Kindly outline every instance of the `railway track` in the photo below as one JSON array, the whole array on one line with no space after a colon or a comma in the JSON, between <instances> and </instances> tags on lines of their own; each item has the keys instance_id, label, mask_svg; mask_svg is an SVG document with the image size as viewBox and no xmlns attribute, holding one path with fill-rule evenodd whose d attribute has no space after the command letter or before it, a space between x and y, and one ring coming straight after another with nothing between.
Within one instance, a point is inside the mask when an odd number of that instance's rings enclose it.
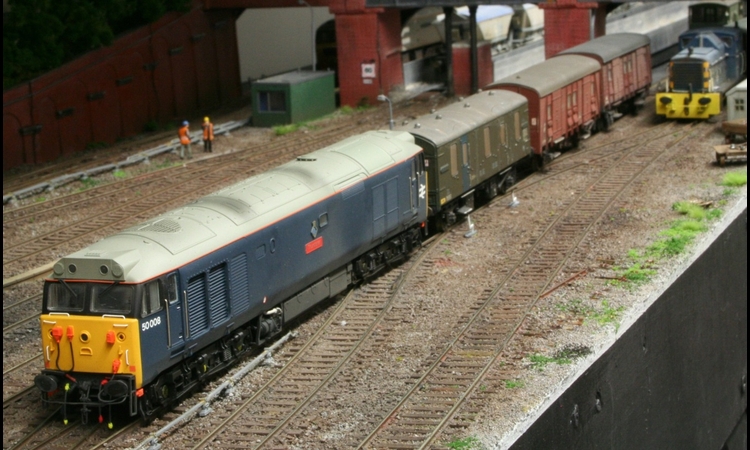
<instances>
[{"instance_id":1,"label":"railway track","mask_svg":"<svg viewBox=\"0 0 750 450\"><path fill-rule=\"evenodd\" d=\"M461 315L462 328L440 353L434 354L424 373L408 389L390 409L368 411L378 420L368 422L369 428L349 429L342 448L405 448L433 446L448 424L469 420L461 414L474 414L475 408L466 406L497 362L539 297L549 289L575 249L610 206L657 158L676 144L675 132L658 127L630 139L629 148L602 148L603 167L599 168L594 181L587 179L581 187L580 194L563 206L534 232L524 252L510 265L503 269L504 274L494 286L484 290ZM373 332L383 327L386 337L390 328L387 323L404 315L392 313L395 306L382 306L386 300L378 299L376 305L361 303L355 322L347 321L345 304L357 305L358 301L347 298L302 348L291 351L294 355L274 377L251 395L239 397L244 401L233 402L227 411L205 418L201 428L211 430L194 448L208 448L224 445L237 445L250 448L270 448L303 445L305 432L314 422L315 411L322 411L340 389L353 389L352 369L374 355L369 350L384 347L384 338ZM366 287L368 293L379 292L392 303L398 288L393 276L407 277L410 273L391 272ZM441 236L434 241L429 253L424 253L413 262L429 261L428 267L439 264L441 259L434 251L439 242L456 239ZM587 163L566 167L564 171L591 172ZM684 137L691 130L685 129L677 133ZM481 215L491 215L490 210L482 210ZM411 273L413 278L425 277Z\"/></svg>"},{"instance_id":2,"label":"railway track","mask_svg":"<svg viewBox=\"0 0 750 450\"><path fill-rule=\"evenodd\" d=\"M486 292L486 297L458 335L446 348L395 408L358 444L357 448L428 448L436 443L441 431L454 421L468 420L460 417L462 411L468 415L475 412L462 410L469 398L477 393L488 372L499 362L508 344L540 297L544 294L567 263L570 256L621 193L625 190L660 156L669 150L676 142L665 146L661 139L652 140L653 133L643 133L618 159L611 161L608 167L581 194L554 213L553 218L538 231L523 255L493 289Z\"/></svg>"},{"instance_id":3,"label":"railway track","mask_svg":"<svg viewBox=\"0 0 750 450\"><path fill-rule=\"evenodd\" d=\"M380 114L374 110L354 125L351 120L308 134L301 134L276 140L273 144L260 146L239 154L221 155L181 167L168 168L115 183L107 184L24 207L12 205L4 208L4 229L21 228L29 222L44 222L46 217L58 217L58 222L71 222L72 211L80 210L85 211L98 203L117 206L117 198L135 190L155 190L166 181L174 187L177 181L185 181L181 185L193 182L196 188L208 192L233 181L232 177L245 180L248 173L263 171L292 157L339 141L349 136L372 128L372 118ZM13 417L28 417L29 412L41 409L37 394L29 383L40 368L41 355L38 351L38 336L33 336L30 343L25 337L21 346L13 346L14 334L36 319L26 311L39 311L39 295L26 296L20 300L14 300L33 290L35 281L24 285L15 282L4 284L4 342L6 366L14 364L4 372L4 429L26 427L26 423L14 423ZM40 246L32 245L37 238L7 247L4 253L4 271L6 275L23 269L31 263L42 261L44 252L63 252L70 247L79 247L87 241L107 232L107 226L116 229L127 226L126 221L155 212L159 207L166 208L179 201L182 205L191 194L184 188L159 200L157 194L149 195L151 202L143 201L109 208L109 219L96 225L83 214L71 229L78 229L71 233L61 229L53 237L45 237L47 243ZM29 438L36 442L43 442L42 447L71 448L78 444L51 444L43 438ZM18 445L17 434L9 431L5 435L6 446ZM49 426L56 427L41 419L33 419L34 423L42 423L40 431L29 434L44 434ZM26 353L32 349L30 358L13 352L15 347ZM139 205L123 216L120 209ZM193 181L201 176L202 181Z\"/></svg>"},{"instance_id":4,"label":"railway track","mask_svg":"<svg viewBox=\"0 0 750 450\"><path fill-rule=\"evenodd\" d=\"M447 428L460 428L477 409L472 404L482 393L478 386L487 381L489 371L504 372L496 367L503 355L501 348L490 354L489 348L506 346L539 296L548 290L565 265L568 258L608 206L661 154L647 142L661 143L665 152L691 130L675 130L673 121L639 135L630 135L627 139L645 142L642 149L630 144L586 149L587 162L568 161L567 154L555 161L548 172L525 180L516 187L516 191L531 190L555 177L597 172L600 177L550 218L542 234L525 244L529 248L513 268L505 268L505 281L492 288L485 288L482 296L472 300L473 306L460 317L468 324L452 342L440 344L446 349L431 364L424 364L430 370L411 380L409 392L401 393L399 399L389 400L389 408L374 411L375 418L350 434L346 446L368 448L407 447L425 447L436 445ZM320 378L315 364L310 365L305 376L322 387L299 389L296 399L280 401L265 410L263 400L257 400L255 406L264 417L271 417L269 427L253 431L254 444L247 436L237 440L251 447L269 447L299 444L315 410L335 395L321 390L341 381L341 373L350 374L349 366L362 355L373 356L364 340L343 359L333 348L328 354L319 354L320 361L337 360L323 368L332 376ZM217 446L216 441L230 442L235 440L235 435L218 432L204 438L197 447ZM380 318L381 328L376 327L369 337L369 345L376 349L383 341L381 330L391 329L383 324L395 318ZM511 322L510 327L485 328L485 323ZM555 247L550 243L556 240L571 241L572 245L565 248ZM535 268L536 257L558 263ZM419 400L420 395L439 400L434 404ZM483 212L478 211L473 216L490 222ZM295 350L301 358L308 354L306 349ZM279 389L258 394L272 397ZM614 168L621 163L632 172ZM431 264L438 264L439 260L433 258ZM521 285L511 283L519 278ZM602 200L611 197L608 204ZM527 292L523 287L533 286ZM589 212L579 214L578 209Z\"/></svg>"},{"instance_id":5,"label":"railway track","mask_svg":"<svg viewBox=\"0 0 750 450\"><path fill-rule=\"evenodd\" d=\"M42 235L5 247L3 254L4 275L15 275L19 269L26 270L42 261L48 262L71 250L95 241L97 237L105 236L144 220L244 178L253 173L258 173L287 160L291 155L297 156L339 141L362 130L362 126L348 125L288 143L281 141L276 145L243 156L227 155L215 161L197 163L187 171L170 171L152 179L148 187L150 193L143 193L128 202L118 202L116 196L107 194L112 206L94 217L85 216L64 226L55 228ZM57 205L49 214L59 214ZM101 202L101 197L93 200Z\"/></svg>"},{"instance_id":6,"label":"railway track","mask_svg":"<svg viewBox=\"0 0 750 450\"><path fill-rule=\"evenodd\" d=\"M569 257L615 200L657 159L691 131L687 129L667 133L659 127L631 140L630 148L620 149L597 168L594 182L589 179L582 184L579 195L560 208L533 232L521 256L503 270L503 274L493 287L486 287L461 314L462 327L440 352L432 355L423 374L401 395L388 410L374 408L367 412L377 418L348 431L341 448L425 448L439 444L441 434L447 426L460 427L476 410L471 404L479 394L479 386L487 381L487 374L498 364L508 344L539 297L548 290L567 263ZM313 417L335 396L337 389L352 389L353 380L340 374L352 372L346 368L359 359L371 357L372 353L354 349L336 352L333 347L328 347L329 353L315 354L306 349L295 350L296 358L307 361L300 376L287 375L287 384L276 384L276 377L240 406L233 406L233 413L223 412L219 416L229 416L223 424L209 423L203 428L211 430L194 448L205 448L218 445L239 445L255 448L285 447L304 444L304 432L314 421ZM338 340L354 342L363 349L368 347L359 342L369 337L361 331L352 336L339 335ZM335 337L339 317L337 311L321 330ZM384 343L370 333L371 347L376 349ZM565 171L591 172L591 168L584 164ZM482 210L479 216L492 214L491 210ZM432 255L432 264L438 264L440 259ZM311 379L314 387L306 388Z\"/></svg>"},{"instance_id":7,"label":"railway track","mask_svg":"<svg viewBox=\"0 0 750 450\"><path fill-rule=\"evenodd\" d=\"M394 268L360 288L352 290L314 335L299 348L292 349L291 358L285 361L282 369L253 395L237 405L232 405L232 413L218 415L209 419L211 432L198 443L195 448L209 447L218 435L224 441L246 442L249 446L277 445L279 437L295 429L295 418L328 387L346 365L356 356L361 357L359 351L388 317L398 294L408 279L411 271L421 263L438 241L434 238L401 266Z\"/></svg>"}]
</instances>

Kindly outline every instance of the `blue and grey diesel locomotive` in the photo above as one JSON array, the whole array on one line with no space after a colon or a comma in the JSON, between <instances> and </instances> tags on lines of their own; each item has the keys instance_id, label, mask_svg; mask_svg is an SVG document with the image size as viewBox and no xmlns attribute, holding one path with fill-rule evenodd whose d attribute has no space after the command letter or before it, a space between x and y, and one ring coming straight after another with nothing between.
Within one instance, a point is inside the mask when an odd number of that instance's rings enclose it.
<instances>
[{"instance_id":1,"label":"blue and grey diesel locomotive","mask_svg":"<svg viewBox=\"0 0 750 450\"><path fill-rule=\"evenodd\" d=\"M669 119L706 119L721 113L726 92L746 76L746 18L737 22L735 26L692 29L680 35L679 40L680 51L670 59L666 90L656 94L656 113Z\"/></svg>"},{"instance_id":2,"label":"blue and grey diesel locomotive","mask_svg":"<svg viewBox=\"0 0 750 450\"><path fill-rule=\"evenodd\" d=\"M332 296L405 256L421 241L427 210L423 151L406 132L373 131L348 139L251 178L104 239L55 263L52 278L45 280L41 331L45 370L34 379L45 403L81 407L82 420L106 407L124 404L131 415L149 416L170 405L209 376L228 366L248 349L279 333L286 323L319 302Z\"/></svg>"}]
</instances>

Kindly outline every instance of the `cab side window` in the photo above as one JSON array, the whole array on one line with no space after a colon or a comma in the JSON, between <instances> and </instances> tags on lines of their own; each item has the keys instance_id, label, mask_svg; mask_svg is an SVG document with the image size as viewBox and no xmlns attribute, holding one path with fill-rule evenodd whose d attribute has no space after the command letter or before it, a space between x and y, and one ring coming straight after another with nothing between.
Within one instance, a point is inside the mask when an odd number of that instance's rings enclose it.
<instances>
[{"instance_id":1,"label":"cab side window","mask_svg":"<svg viewBox=\"0 0 750 450\"><path fill-rule=\"evenodd\" d=\"M176 274L172 274L167 277L166 284L166 297L170 304L178 300L177 295L178 291L177 278Z\"/></svg>"},{"instance_id":2,"label":"cab side window","mask_svg":"<svg viewBox=\"0 0 750 450\"><path fill-rule=\"evenodd\" d=\"M162 308L162 304L160 300L160 288L158 279L148 283L144 286L141 306L142 316L145 317L161 310Z\"/></svg>"}]
</instances>

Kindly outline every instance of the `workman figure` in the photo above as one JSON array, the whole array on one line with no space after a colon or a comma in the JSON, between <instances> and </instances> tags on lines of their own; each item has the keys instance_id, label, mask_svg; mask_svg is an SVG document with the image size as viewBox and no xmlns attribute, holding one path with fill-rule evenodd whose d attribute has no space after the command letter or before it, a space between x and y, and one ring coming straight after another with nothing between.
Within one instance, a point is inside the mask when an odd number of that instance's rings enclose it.
<instances>
[{"instance_id":1,"label":"workman figure","mask_svg":"<svg viewBox=\"0 0 750 450\"><path fill-rule=\"evenodd\" d=\"M212 152L212 142L214 139L214 125L210 122L209 117L206 116L202 125L203 130L203 134L204 152Z\"/></svg>"},{"instance_id":2,"label":"workman figure","mask_svg":"<svg viewBox=\"0 0 750 450\"><path fill-rule=\"evenodd\" d=\"M192 153L190 137L189 128L189 121L183 121L181 127L178 131L178 135L180 140L181 147L180 152L180 159L184 159L186 152L188 159L192 159Z\"/></svg>"}]
</instances>

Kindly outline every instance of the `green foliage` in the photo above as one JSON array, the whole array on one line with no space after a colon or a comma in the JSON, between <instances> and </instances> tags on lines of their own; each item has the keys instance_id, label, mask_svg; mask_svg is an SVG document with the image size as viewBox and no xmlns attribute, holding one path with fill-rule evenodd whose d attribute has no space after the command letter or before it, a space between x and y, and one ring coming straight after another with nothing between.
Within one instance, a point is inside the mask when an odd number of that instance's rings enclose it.
<instances>
[{"instance_id":1,"label":"green foliage","mask_svg":"<svg viewBox=\"0 0 750 450\"><path fill-rule=\"evenodd\" d=\"M747 175L746 171L744 172L730 172L724 175L723 179L721 184L724 186L735 187L743 186L747 184Z\"/></svg>"},{"instance_id":2,"label":"green foliage","mask_svg":"<svg viewBox=\"0 0 750 450\"><path fill-rule=\"evenodd\" d=\"M113 176L116 178L120 179L125 178L127 177L127 173L125 171L121 170L117 170L113 172Z\"/></svg>"},{"instance_id":3,"label":"green foliage","mask_svg":"<svg viewBox=\"0 0 750 450\"><path fill-rule=\"evenodd\" d=\"M87 189L92 188L100 184L100 181L92 178L84 178L80 180L83 186L79 189L82 191Z\"/></svg>"},{"instance_id":4,"label":"green foliage","mask_svg":"<svg viewBox=\"0 0 750 450\"><path fill-rule=\"evenodd\" d=\"M637 284L643 283L651 279L651 278L656 272L655 270L645 267L640 263L636 263L629 267L625 268L615 268L619 277L629 282ZM613 284L617 285L619 283L615 282Z\"/></svg>"},{"instance_id":5,"label":"green foliage","mask_svg":"<svg viewBox=\"0 0 750 450\"><path fill-rule=\"evenodd\" d=\"M524 380L505 380L505 387L509 389L521 388L525 385L523 381Z\"/></svg>"},{"instance_id":6,"label":"green foliage","mask_svg":"<svg viewBox=\"0 0 750 450\"><path fill-rule=\"evenodd\" d=\"M290 124L286 125L280 125L272 127L272 129L275 135L280 136L290 133L299 129L299 125L297 124Z\"/></svg>"},{"instance_id":7,"label":"green foliage","mask_svg":"<svg viewBox=\"0 0 750 450\"><path fill-rule=\"evenodd\" d=\"M706 230L707 226L701 222L696 220L679 220L674 222L670 228L659 233L665 237L657 241L647 248L646 255L654 257L666 257L681 254L685 249L695 238L700 233Z\"/></svg>"},{"instance_id":8,"label":"green foliage","mask_svg":"<svg viewBox=\"0 0 750 450\"><path fill-rule=\"evenodd\" d=\"M719 218L724 213L718 208L712 208L706 209L699 205L685 201L673 203L672 209L689 218L674 221L669 228L660 232L660 238L641 252L634 249L628 250L628 258L635 262L631 266L623 268L618 266L614 268L618 275L619 280L614 280L610 283L618 286L623 280L636 284L645 283L657 272L648 265L654 260L674 256L682 253L693 242L697 235L708 229L706 222Z\"/></svg>"},{"instance_id":9,"label":"green foliage","mask_svg":"<svg viewBox=\"0 0 750 450\"><path fill-rule=\"evenodd\" d=\"M350 115L355 113L356 112L360 112L365 111L372 108L372 107L366 104L361 104L361 103L355 107L353 107L346 105L340 107L338 112L342 115Z\"/></svg>"},{"instance_id":10,"label":"green foliage","mask_svg":"<svg viewBox=\"0 0 750 450\"><path fill-rule=\"evenodd\" d=\"M8 0L10 10L4 19L3 30L3 81L4 89L37 76L63 64L86 52L110 45L116 35L157 20L168 10L187 11L190 4L188 0Z\"/></svg>"},{"instance_id":11,"label":"green foliage","mask_svg":"<svg viewBox=\"0 0 750 450\"><path fill-rule=\"evenodd\" d=\"M672 209L680 214L687 215L689 218L697 220L703 220L706 216L706 210L702 207L694 203L683 201L681 202L677 202L672 205Z\"/></svg>"},{"instance_id":12,"label":"green foliage","mask_svg":"<svg viewBox=\"0 0 750 450\"><path fill-rule=\"evenodd\" d=\"M616 308L610 306L608 300L602 300L602 309L594 312L591 317L595 320L601 325L605 325L611 323L615 323L615 329L618 330L619 328L619 320L623 311L624 307L621 306Z\"/></svg>"},{"instance_id":13,"label":"green foliage","mask_svg":"<svg viewBox=\"0 0 750 450\"><path fill-rule=\"evenodd\" d=\"M584 304L581 299L573 299L569 301L564 303L560 303L556 305L556 308L564 312L579 316L587 317L591 313L592 309L590 306Z\"/></svg>"},{"instance_id":14,"label":"green foliage","mask_svg":"<svg viewBox=\"0 0 750 450\"><path fill-rule=\"evenodd\" d=\"M549 357L542 355L537 354L529 355L529 360L531 363L532 368L540 371L543 370L546 365L550 363L555 363L559 365L563 365L570 364L572 360L568 357L562 356Z\"/></svg>"},{"instance_id":15,"label":"green foliage","mask_svg":"<svg viewBox=\"0 0 750 450\"><path fill-rule=\"evenodd\" d=\"M458 439L451 442L447 445L449 449L458 450L468 450L481 448L479 446L479 442L476 438L472 437L468 437L466 438Z\"/></svg>"},{"instance_id":16,"label":"green foliage","mask_svg":"<svg viewBox=\"0 0 750 450\"><path fill-rule=\"evenodd\" d=\"M155 166L157 170L158 169L165 169L173 166L179 164L176 162L174 162L167 160L164 161Z\"/></svg>"},{"instance_id":17,"label":"green foliage","mask_svg":"<svg viewBox=\"0 0 750 450\"><path fill-rule=\"evenodd\" d=\"M733 195L737 192L736 189L729 187L725 187L725 188L722 193L722 196L727 197L729 197ZM723 203L726 204L726 200L722 200Z\"/></svg>"}]
</instances>

